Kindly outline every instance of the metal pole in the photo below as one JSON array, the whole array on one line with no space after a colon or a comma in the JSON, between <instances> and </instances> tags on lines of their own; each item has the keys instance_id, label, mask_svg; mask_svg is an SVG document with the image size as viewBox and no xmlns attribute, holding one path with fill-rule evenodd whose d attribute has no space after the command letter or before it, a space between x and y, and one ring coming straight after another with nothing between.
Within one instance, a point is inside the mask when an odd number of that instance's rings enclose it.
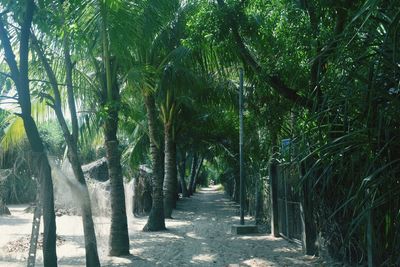
<instances>
[{"instance_id":1,"label":"metal pole","mask_svg":"<svg viewBox=\"0 0 400 267\"><path fill-rule=\"evenodd\" d=\"M244 134L243 125L243 70L241 67L240 72L240 76L239 97L239 145L240 169L240 225L244 225L244 213L245 197L244 178L245 180L244 173L244 167L243 146L243 138Z\"/></svg>"}]
</instances>

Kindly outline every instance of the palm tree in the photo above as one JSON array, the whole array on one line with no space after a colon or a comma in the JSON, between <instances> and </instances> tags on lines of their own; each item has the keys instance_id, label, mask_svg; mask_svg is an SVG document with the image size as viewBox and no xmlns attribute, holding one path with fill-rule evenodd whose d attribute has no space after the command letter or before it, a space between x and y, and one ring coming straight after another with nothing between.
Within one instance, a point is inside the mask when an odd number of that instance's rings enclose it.
<instances>
[{"instance_id":1,"label":"palm tree","mask_svg":"<svg viewBox=\"0 0 400 267\"><path fill-rule=\"evenodd\" d=\"M92 81L96 89L98 104L100 104L100 116L103 123L104 145L106 149L106 153L110 183L111 199L111 223L109 245L109 255L114 256L129 255L129 240L125 201L125 195L123 181L121 161L121 153L119 149L119 142L117 137L120 106L120 88L121 86L119 76L125 76L121 73L125 55L129 54L128 46L124 43L132 43L125 36L131 36L133 8L133 4L129 1L114 1L88 0L85 4L78 7L77 23L85 26L83 31L86 36L81 36L85 41L87 46L86 49L91 64L95 75L91 77L87 76L87 79ZM84 72L79 73L85 76ZM101 58L100 62L97 58Z\"/></svg>"},{"instance_id":2,"label":"palm tree","mask_svg":"<svg viewBox=\"0 0 400 267\"><path fill-rule=\"evenodd\" d=\"M178 157L177 161L178 161L177 165L179 178L179 185L182 193L182 197L189 197L188 189L187 188L187 184L185 178L186 174L186 170L187 154L183 147L179 149L177 149L178 151Z\"/></svg>"},{"instance_id":3,"label":"palm tree","mask_svg":"<svg viewBox=\"0 0 400 267\"><path fill-rule=\"evenodd\" d=\"M177 197L178 186L177 167L177 141L176 143L177 128L182 110L182 106L187 99L190 98L190 92L184 89L190 88L194 90L198 89L196 82L197 77L192 73L188 67L182 65L183 63L170 61L166 67L165 65L161 80L160 93L163 94L161 105L161 116L164 128L164 152L165 156L164 163L165 172L164 177L164 213L166 218L171 218L173 208L175 208ZM173 53L179 50L187 50L179 46L179 48L172 51ZM184 59L180 57L172 59L180 61ZM177 36L173 36L178 40ZM174 64L178 64L182 64L181 66ZM185 57L186 53L182 56Z\"/></svg>"},{"instance_id":4,"label":"palm tree","mask_svg":"<svg viewBox=\"0 0 400 267\"><path fill-rule=\"evenodd\" d=\"M104 135L111 192L111 210L112 214L109 246L110 244L109 255L116 256L129 255L129 240L126 211L125 196L122 173L121 160L121 154L119 150L119 142L117 137L118 123L118 118L120 106L120 92L117 75L119 61L112 59L112 48L113 42L120 42L110 36L110 29L112 21L108 20L111 14L118 18L118 9L115 15L109 13L113 11L106 2L100 1L101 26L102 56L103 69L105 70L105 79L103 89L103 107L106 111L106 115L104 123ZM116 31L121 30L117 28Z\"/></svg>"},{"instance_id":5,"label":"palm tree","mask_svg":"<svg viewBox=\"0 0 400 267\"><path fill-rule=\"evenodd\" d=\"M185 28L186 22L192 8L191 4L185 4L176 8L174 19L168 23L169 26L160 34L158 40L166 56L159 68L161 72L159 91L160 99L160 111L164 129L164 170L165 168L163 189L164 193L164 213L166 218L171 218L172 212L176 205L178 189L177 164L177 127L179 126L180 114L184 105L191 105L193 102L191 98L191 92L199 90L204 86L202 77L192 72L193 64L193 58L190 50L182 45L181 40L185 38Z\"/></svg>"},{"instance_id":6,"label":"palm tree","mask_svg":"<svg viewBox=\"0 0 400 267\"><path fill-rule=\"evenodd\" d=\"M150 154L152 169L152 208L149 215L147 223L142 230L147 231L157 231L165 229L163 186L164 176L162 142L160 142L156 100L156 91L159 87L159 75L162 69L162 64L166 56L161 40L165 36L164 32L170 22L174 17L175 11L179 6L179 1L170 1L162 3L155 1L144 1L140 6L136 20L136 39L131 49L131 63L127 75L128 82L135 88L139 89L142 95L147 115L148 134L150 143Z\"/></svg>"},{"instance_id":7,"label":"palm tree","mask_svg":"<svg viewBox=\"0 0 400 267\"><path fill-rule=\"evenodd\" d=\"M162 118L164 126L164 171L165 169L163 189L164 193L164 214L166 218L171 218L172 211L175 206L177 191L177 172L176 149L175 135L174 126L175 114L176 103L171 103L168 95L165 105L162 108Z\"/></svg>"},{"instance_id":8,"label":"palm tree","mask_svg":"<svg viewBox=\"0 0 400 267\"><path fill-rule=\"evenodd\" d=\"M64 30L64 56L65 66L67 70L66 75L67 92L70 112L73 127L71 134L62 110L62 101L56 75L49 62L36 37L32 33L32 41L34 49L43 65L51 84L53 90L54 98L48 98L49 105L53 108L55 112L66 142L68 147L68 158L71 164L75 177L82 186L82 199L80 200L85 239L86 259L86 266L100 266L100 263L97 250L97 244L93 220L89 193L84 175L82 169L78 153L78 124L72 80L72 67L68 42L68 32Z\"/></svg>"},{"instance_id":9,"label":"palm tree","mask_svg":"<svg viewBox=\"0 0 400 267\"><path fill-rule=\"evenodd\" d=\"M145 231L156 231L165 230L164 204L163 203L163 173L164 171L162 163L163 161L163 155L160 150L160 142L157 142L156 123L156 109L155 100L153 95L147 95L144 97L147 114L147 120L149 132L150 144L150 151L152 166L152 208L149 215L148 220L146 224L143 229Z\"/></svg>"},{"instance_id":10,"label":"palm tree","mask_svg":"<svg viewBox=\"0 0 400 267\"><path fill-rule=\"evenodd\" d=\"M72 133L69 129L62 109L62 100L61 93L59 88L56 74L34 33L32 33L32 42L34 50L39 58L48 77L51 85L54 97L47 94L41 94L47 99L47 103L54 109L58 121L62 130L65 141L68 147L68 158L71 164L74 175L77 180L82 186L82 199L80 200L84 231L86 255L86 266L100 266L99 256L97 250L97 244L93 220L89 193L84 175L82 169L78 153L78 139L79 135L78 118L76 108L76 104L73 81L73 65L71 60L70 49L69 30L64 26L60 26L63 33L62 46L63 44L63 58L65 70L65 80L67 91L68 106L72 124ZM59 8L60 19L65 26L66 17L65 6L61 4Z\"/></svg>"},{"instance_id":11,"label":"palm tree","mask_svg":"<svg viewBox=\"0 0 400 267\"><path fill-rule=\"evenodd\" d=\"M56 243L56 231L53 188L50 166L46 154L42 140L35 122L31 115L31 105L28 72L28 66L29 42L30 30L35 8L35 4L33 0L27 0L25 3L24 15L20 26L19 47L19 67L16 59L16 55L13 50L11 43L10 30L7 30L5 23L11 19L3 13L0 18L0 38L5 57L11 73L11 78L14 82L18 95L18 100L21 110L20 117L22 118L27 136L33 152L34 165L37 166L36 172L40 182L41 202L43 206L44 235L43 240L43 250L44 266L57 266Z\"/></svg>"}]
</instances>

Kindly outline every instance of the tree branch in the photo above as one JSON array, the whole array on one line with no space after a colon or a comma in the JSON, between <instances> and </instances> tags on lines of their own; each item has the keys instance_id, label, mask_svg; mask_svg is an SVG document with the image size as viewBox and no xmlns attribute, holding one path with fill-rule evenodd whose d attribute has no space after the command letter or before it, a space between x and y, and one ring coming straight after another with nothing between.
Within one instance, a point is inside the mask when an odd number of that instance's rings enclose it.
<instances>
[{"instance_id":1,"label":"tree branch","mask_svg":"<svg viewBox=\"0 0 400 267\"><path fill-rule=\"evenodd\" d=\"M62 111L62 105L60 93L56 76L42 49L39 44L39 42L36 37L32 32L31 35L32 44L33 48L37 54L43 65L52 87L54 95L54 104L47 102L48 105L53 108L55 112L66 142L67 142L68 147L75 147L75 143L73 141Z\"/></svg>"},{"instance_id":2,"label":"tree branch","mask_svg":"<svg viewBox=\"0 0 400 267\"><path fill-rule=\"evenodd\" d=\"M236 21L231 17L229 17L232 33L237 46L239 50L239 53L243 61L250 66L253 71L279 94L287 99L292 101L301 106L309 109L313 109L313 101L304 97L300 95L293 89L287 86L282 80L279 76L272 76L267 74L263 68L254 58L248 49L245 45L241 36L240 36L238 27ZM223 9L226 8L225 4L223 0L217 0L219 7Z\"/></svg>"},{"instance_id":3,"label":"tree branch","mask_svg":"<svg viewBox=\"0 0 400 267\"><path fill-rule=\"evenodd\" d=\"M2 72L0 72L0 75L7 77L12 79L12 75L8 73Z\"/></svg>"},{"instance_id":4,"label":"tree branch","mask_svg":"<svg viewBox=\"0 0 400 267\"><path fill-rule=\"evenodd\" d=\"M11 44L2 16L0 18L0 38L4 51L6 61L10 69L12 78L16 86L18 92L19 98L18 100L20 104L23 117L24 116L31 116L31 107L29 87L28 72L29 39L30 26L32 22L34 10L35 5L33 0L26 0L26 10L20 34L20 47L19 51L20 61L20 69L18 66Z\"/></svg>"},{"instance_id":5,"label":"tree branch","mask_svg":"<svg viewBox=\"0 0 400 267\"><path fill-rule=\"evenodd\" d=\"M323 101L322 96L322 92L320 83L321 77L327 70L326 65L328 61L329 56L333 53L336 48L338 44L338 38L343 32L345 28L345 23L347 19L348 14L346 9L342 8L336 8L337 15L335 24L335 28L333 36L330 42L322 48L318 39L317 31L314 35L318 42L316 51L317 55L313 60L311 67L311 82L310 80L311 89L316 92L317 101L318 109L322 109ZM312 18L310 13L310 19L312 24ZM312 25L313 28L317 26Z\"/></svg>"},{"instance_id":6,"label":"tree branch","mask_svg":"<svg viewBox=\"0 0 400 267\"><path fill-rule=\"evenodd\" d=\"M68 103L70 111L72 126L72 137L75 144L78 142L79 129L77 115L76 107L73 84L72 76L73 64L71 61L70 51L69 36L68 32L65 28L64 33L64 38L63 42L64 46L64 59L66 71L66 80L68 100Z\"/></svg>"},{"instance_id":7,"label":"tree branch","mask_svg":"<svg viewBox=\"0 0 400 267\"><path fill-rule=\"evenodd\" d=\"M19 99L15 96L10 96L0 95L0 99L3 98L4 99L8 99L17 100Z\"/></svg>"},{"instance_id":8,"label":"tree branch","mask_svg":"<svg viewBox=\"0 0 400 267\"><path fill-rule=\"evenodd\" d=\"M42 63L47 75L49 79L49 81L53 89L54 95L55 105L60 107L61 110L61 98L57 80L56 76L47 59L39 43L39 42L33 32L32 32L31 36L32 42L32 46Z\"/></svg>"},{"instance_id":9,"label":"tree branch","mask_svg":"<svg viewBox=\"0 0 400 267\"><path fill-rule=\"evenodd\" d=\"M5 26L3 22L3 17L0 17L0 38L2 46L4 51L5 59L10 69L12 78L16 84L19 84L19 71L17 63L15 59L15 55L12 49L9 36L8 35Z\"/></svg>"},{"instance_id":10,"label":"tree branch","mask_svg":"<svg viewBox=\"0 0 400 267\"><path fill-rule=\"evenodd\" d=\"M35 82L42 83L51 84L51 82L46 80L36 79L29 79L30 82ZM66 86L66 84L61 83L57 83L58 86Z\"/></svg>"},{"instance_id":11,"label":"tree branch","mask_svg":"<svg viewBox=\"0 0 400 267\"><path fill-rule=\"evenodd\" d=\"M41 92L37 95L40 95L38 96L47 100L46 102L47 104L50 103L52 104L49 106L54 106L55 104L55 99L50 95L46 93L42 92Z\"/></svg>"}]
</instances>

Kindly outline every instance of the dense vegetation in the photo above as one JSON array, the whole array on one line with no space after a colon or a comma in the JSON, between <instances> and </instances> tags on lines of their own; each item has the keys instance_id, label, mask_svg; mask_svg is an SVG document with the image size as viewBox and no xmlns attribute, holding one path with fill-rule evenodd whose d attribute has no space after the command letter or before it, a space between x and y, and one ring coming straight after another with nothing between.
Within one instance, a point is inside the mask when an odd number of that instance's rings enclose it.
<instances>
[{"instance_id":1,"label":"dense vegetation","mask_svg":"<svg viewBox=\"0 0 400 267\"><path fill-rule=\"evenodd\" d=\"M211 179L222 184L227 194L237 202L239 198L239 131L237 93L239 69L243 67L245 75L245 125L246 199L248 212L256 214L259 222L270 223L268 169L271 159L302 166L303 171L297 185L311 184L310 196L316 205L313 218L320 237L320 249L327 249L333 257L353 264L365 263L369 240L374 240L375 264L389 266L400 265L400 132L400 3L396 0L335 1L285 0L212 1L100 0L3 0L0 6L0 107L1 169L12 169L13 175L6 180L8 192L1 195L6 203L33 201L34 194L23 195L15 192L36 192L36 178L39 183L46 231L44 255L45 266L56 266L54 203L50 166L45 154L70 161L77 181L86 187L81 165L102 156L107 157L110 182L112 217L110 255L126 255L129 251L123 183L123 175L129 181L142 164L151 167L151 209L145 231L165 230L165 219L172 216L179 191L185 197L194 193L198 184L207 185ZM83 192L82 206L88 267L99 265L88 193ZM290 152L281 150L281 139L290 139Z\"/></svg>"}]
</instances>

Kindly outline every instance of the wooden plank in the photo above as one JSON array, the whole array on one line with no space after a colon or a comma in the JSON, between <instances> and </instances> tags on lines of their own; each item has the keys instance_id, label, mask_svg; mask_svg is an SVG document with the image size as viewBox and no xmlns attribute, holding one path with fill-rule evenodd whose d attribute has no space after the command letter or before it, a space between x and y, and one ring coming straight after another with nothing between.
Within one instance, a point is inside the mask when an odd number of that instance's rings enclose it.
<instances>
[{"instance_id":1,"label":"wooden plank","mask_svg":"<svg viewBox=\"0 0 400 267\"><path fill-rule=\"evenodd\" d=\"M27 266L30 267L34 267L35 265L36 256L37 250L37 244L39 236L40 223L41 213L41 209L40 202L38 202L36 208L35 206L34 215L32 226L32 230L31 235L29 252L28 257L28 261Z\"/></svg>"}]
</instances>

